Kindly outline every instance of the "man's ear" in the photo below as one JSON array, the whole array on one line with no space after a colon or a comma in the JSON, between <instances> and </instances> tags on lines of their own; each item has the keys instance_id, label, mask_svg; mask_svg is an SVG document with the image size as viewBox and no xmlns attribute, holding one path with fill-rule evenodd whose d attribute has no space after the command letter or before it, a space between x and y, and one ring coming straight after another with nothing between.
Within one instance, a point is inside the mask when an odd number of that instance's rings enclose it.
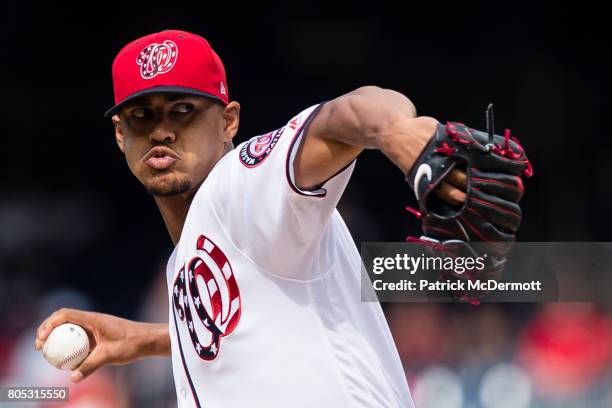
<instances>
[{"instance_id":1,"label":"man's ear","mask_svg":"<svg viewBox=\"0 0 612 408\"><path fill-rule=\"evenodd\" d=\"M236 134L238 130L239 124L240 109L240 105L237 101L233 101L224 107L222 114L224 121L223 134L224 132L224 142L230 142Z\"/></svg>"},{"instance_id":2,"label":"man's ear","mask_svg":"<svg viewBox=\"0 0 612 408\"><path fill-rule=\"evenodd\" d=\"M118 115L113 115L112 118L113 124L115 128L115 132L116 142L118 146L122 153L125 153L124 136L121 128L119 115L117 114Z\"/></svg>"}]
</instances>

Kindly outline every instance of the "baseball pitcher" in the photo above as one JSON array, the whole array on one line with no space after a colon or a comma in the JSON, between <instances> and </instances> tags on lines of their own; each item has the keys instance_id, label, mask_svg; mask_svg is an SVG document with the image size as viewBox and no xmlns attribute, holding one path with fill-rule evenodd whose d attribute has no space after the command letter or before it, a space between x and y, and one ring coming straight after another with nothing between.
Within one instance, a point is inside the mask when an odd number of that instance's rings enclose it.
<instances>
[{"instance_id":1,"label":"baseball pitcher","mask_svg":"<svg viewBox=\"0 0 612 408\"><path fill-rule=\"evenodd\" d=\"M82 326L92 339L92 352L71 375L78 382L105 364L124 364L149 356L171 356L179 406L220 408L413 407L412 401L400 359L379 303L360 302L361 263L359 253L336 206L352 174L357 156L365 149L378 149L406 175L418 194L428 242L496 240L492 230L502 231L505 243L512 241L520 219L521 177L529 164L518 141L495 135L491 141L480 139L481 133L455 124L443 125L431 117L418 117L411 101L397 92L369 86L303 110L280 127L234 147L232 141L239 128L240 105L230 99L223 63L204 38L184 31L170 30L141 37L122 48L112 66L115 104L106 114L114 126L116 141L131 171L154 198L175 247L167 263L168 324L148 324L92 312L60 309L43 322L37 332L36 347L40 349L52 328L67 321ZM469 170L475 154L482 157L479 171ZM489 146L487 152L478 150L479 142ZM488 156L503 164L486 161Z\"/></svg>"}]
</instances>

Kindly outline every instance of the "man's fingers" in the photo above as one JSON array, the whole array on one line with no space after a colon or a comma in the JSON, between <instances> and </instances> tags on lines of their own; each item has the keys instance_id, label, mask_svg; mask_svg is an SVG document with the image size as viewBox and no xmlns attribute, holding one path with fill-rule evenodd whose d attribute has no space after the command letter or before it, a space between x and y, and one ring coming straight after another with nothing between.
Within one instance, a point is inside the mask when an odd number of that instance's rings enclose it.
<instances>
[{"instance_id":1,"label":"man's fingers","mask_svg":"<svg viewBox=\"0 0 612 408\"><path fill-rule=\"evenodd\" d=\"M456 205L462 204L466 198L466 194L462 191L448 183L444 181L439 184L439 186L434 193L443 200L451 204Z\"/></svg>"},{"instance_id":2,"label":"man's fingers","mask_svg":"<svg viewBox=\"0 0 612 408\"><path fill-rule=\"evenodd\" d=\"M80 381L88 376L107 362L106 354L103 350L98 347L96 347L82 363L74 370L71 375L71 380L76 383Z\"/></svg>"},{"instance_id":3,"label":"man's fingers","mask_svg":"<svg viewBox=\"0 0 612 408\"><path fill-rule=\"evenodd\" d=\"M86 330L91 327L87 319L87 312L71 309L59 309L48 317L37 329L36 334L35 348L40 350L50 332L56 327L64 323L70 322L84 327Z\"/></svg>"},{"instance_id":4,"label":"man's fingers","mask_svg":"<svg viewBox=\"0 0 612 408\"><path fill-rule=\"evenodd\" d=\"M467 186L467 177L466 173L461 170L454 169L445 177L444 181L464 191L466 190Z\"/></svg>"}]
</instances>

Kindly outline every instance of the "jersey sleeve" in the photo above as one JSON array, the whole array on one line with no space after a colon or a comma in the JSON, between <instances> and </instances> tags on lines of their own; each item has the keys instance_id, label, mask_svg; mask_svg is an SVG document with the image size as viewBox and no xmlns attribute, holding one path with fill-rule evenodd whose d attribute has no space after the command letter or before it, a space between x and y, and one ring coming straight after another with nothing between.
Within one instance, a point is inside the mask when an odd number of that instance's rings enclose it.
<instances>
[{"instance_id":1,"label":"jersey sleeve","mask_svg":"<svg viewBox=\"0 0 612 408\"><path fill-rule=\"evenodd\" d=\"M303 190L297 187L294 178L293 162L300 145L307 134L310 124L323 105L315 105L296 115L284 126L274 131L255 137L240 145L223 159L223 166L216 172L214 189L215 193L214 207L227 234L241 252L259 267L272 274L291 279L306 280L317 278L326 267L324 259L319 259L318 254L326 252L321 251L333 212L347 184L354 167L354 161L313 191Z\"/></svg>"}]
</instances>

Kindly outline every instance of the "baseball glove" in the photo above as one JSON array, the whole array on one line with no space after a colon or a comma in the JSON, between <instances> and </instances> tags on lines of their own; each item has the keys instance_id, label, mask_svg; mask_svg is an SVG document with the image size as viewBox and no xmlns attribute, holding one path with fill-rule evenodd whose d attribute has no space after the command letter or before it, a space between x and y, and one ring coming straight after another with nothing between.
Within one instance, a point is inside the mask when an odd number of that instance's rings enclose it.
<instances>
[{"instance_id":1,"label":"baseball glove","mask_svg":"<svg viewBox=\"0 0 612 408\"><path fill-rule=\"evenodd\" d=\"M423 238L408 237L408 241L426 243L432 250L456 256L468 253L479 255L487 254L487 265L483 271L473 270L460 274L446 271L441 274L444 279L476 280L501 279L507 254L515 240L515 234L521 222L522 214L518 204L524 192L522 177L530 177L534 171L519 141L506 130L504 136L474 130L460 123L447 122L445 126L439 123L436 132L408 173L407 180L415 192L419 205L419 210L406 207L422 220ZM463 170L467 175L466 199L461 205L455 206L444 201L434 193L448 173L457 168ZM487 293L461 291L452 295L459 300L477 303ZM478 252L469 243L479 242Z\"/></svg>"}]
</instances>

